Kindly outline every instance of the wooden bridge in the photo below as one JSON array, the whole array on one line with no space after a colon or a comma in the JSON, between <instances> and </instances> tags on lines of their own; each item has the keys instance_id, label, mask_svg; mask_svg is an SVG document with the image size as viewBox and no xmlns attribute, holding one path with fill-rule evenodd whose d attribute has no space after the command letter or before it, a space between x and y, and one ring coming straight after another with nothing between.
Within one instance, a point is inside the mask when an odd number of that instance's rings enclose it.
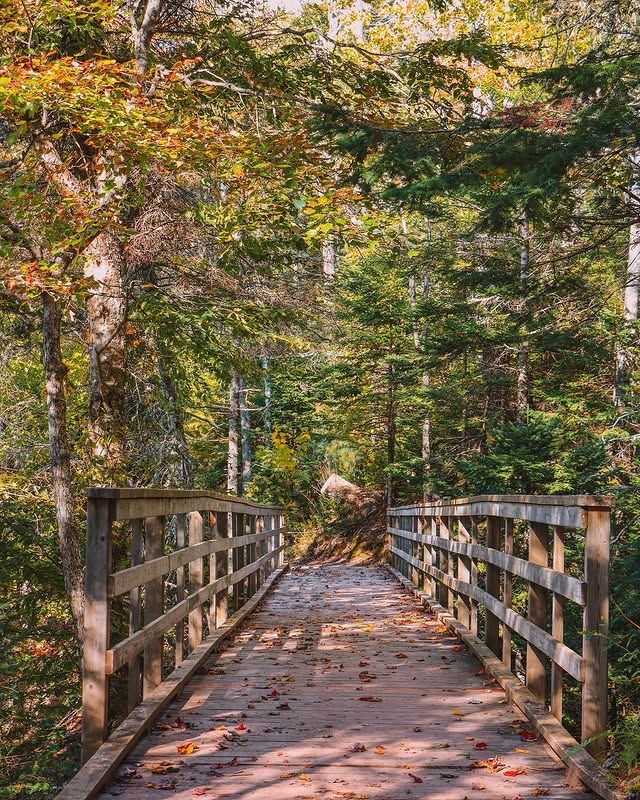
<instances>
[{"instance_id":1,"label":"wooden bridge","mask_svg":"<svg viewBox=\"0 0 640 800\"><path fill-rule=\"evenodd\" d=\"M399 800L403 798L579 798L586 785L603 798L616 798L597 762L606 746L608 575L610 497L485 496L389 509L388 565L298 564L286 573L284 509L202 491L95 489L88 492L87 590L83 682L83 767L58 796L60 800L121 796L126 800L205 797L233 800ZM562 723L579 719L581 745Z\"/></svg>"}]
</instances>

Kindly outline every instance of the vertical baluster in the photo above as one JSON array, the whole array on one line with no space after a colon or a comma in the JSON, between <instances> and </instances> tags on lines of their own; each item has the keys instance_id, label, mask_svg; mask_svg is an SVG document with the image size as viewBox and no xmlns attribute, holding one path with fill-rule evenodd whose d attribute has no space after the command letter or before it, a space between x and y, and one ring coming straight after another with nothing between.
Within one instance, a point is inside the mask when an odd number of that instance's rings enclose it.
<instances>
[{"instance_id":1,"label":"vertical baluster","mask_svg":"<svg viewBox=\"0 0 640 800\"><path fill-rule=\"evenodd\" d=\"M215 600L216 612L215 627L219 627L226 622L228 615L228 591L226 588L217 592ZM216 579L228 575L228 550L226 549L215 553L215 573ZM228 538L228 519L229 515L225 512L221 512L216 514L215 534L217 538L224 539Z\"/></svg>"},{"instance_id":2,"label":"vertical baluster","mask_svg":"<svg viewBox=\"0 0 640 800\"><path fill-rule=\"evenodd\" d=\"M129 660L128 669L128 711L131 712L139 703L141 699L141 683L142 675L140 654L137 654ZM142 625L142 609L140 591L140 587L136 587L129 592L129 631L130 635L141 629ZM131 522L131 565L135 566L141 564L143 560L142 521L134 518Z\"/></svg>"},{"instance_id":3,"label":"vertical baluster","mask_svg":"<svg viewBox=\"0 0 640 800\"><path fill-rule=\"evenodd\" d=\"M505 667L511 671L512 663L512 633L506 624L503 624L502 649L502 660ZM505 608L512 608L513 586L513 580L511 572L504 570L504 577L503 602ZM504 519L504 552L509 555L513 554L513 519Z\"/></svg>"},{"instance_id":4,"label":"vertical baluster","mask_svg":"<svg viewBox=\"0 0 640 800\"><path fill-rule=\"evenodd\" d=\"M183 618L176 624L176 638L175 661L176 666L180 665L184 659L185 655L185 623ZM187 518L186 514L178 514L176 518L176 545L177 551L185 547L187 539ZM176 568L176 602L179 603L185 598L185 568L182 566Z\"/></svg>"},{"instance_id":5,"label":"vertical baluster","mask_svg":"<svg viewBox=\"0 0 640 800\"><path fill-rule=\"evenodd\" d=\"M108 579L111 569L112 506L109 500L89 498L87 510L86 593L85 606L82 690L83 707L82 728L82 758L83 764L92 756L105 739L108 720L108 696L109 688L108 677L105 673L105 653L109 646L110 626L110 602L108 598Z\"/></svg>"},{"instance_id":6,"label":"vertical baluster","mask_svg":"<svg viewBox=\"0 0 640 800\"><path fill-rule=\"evenodd\" d=\"M411 571L411 580L413 585L417 588L420 583L420 574L417 568L412 564ZM417 515L413 515L409 518L410 522L410 529L412 533L418 533L418 524L419 520ZM418 559L418 543L414 540L410 540L410 550L412 558Z\"/></svg>"},{"instance_id":7,"label":"vertical baluster","mask_svg":"<svg viewBox=\"0 0 640 800\"><path fill-rule=\"evenodd\" d=\"M583 631L582 654L584 662L584 681L582 687L582 742L597 737L587 745L588 751L597 758L606 752L606 737L602 736L607 726L607 671L608 603L610 516L609 510L589 509L585 541L584 579L587 587L586 604L583 613Z\"/></svg>"},{"instance_id":8,"label":"vertical baluster","mask_svg":"<svg viewBox=\"0 0 640 800\"><path fill-rule=\"evenodd\" d=\"M471 602L469 597L463 594L459 596L459 601L457 607L457 616L459 621L465 626L470 629L471 623ZM458 579L467 583L471 583L471 558L467 555L460 555L457 560L457 575ZM469 517L461 517L458 521L458 541L463 544L470 544L471 540L471 522Z\"/></svg>"},{"instance_id":9,"label":"vertical baluster","mask_svg":"<svg viewBox=\"0 0 640 800\"><path fill-rule=\"evenodd\" d=\"M216 598L214 594L209 602L208 626L210 635L214 631L217 626ZM217 553L211 553L208 558L209 568L209 586L217 580ZM213 542L219 538L217 527L217 515L213 512L209 512L208 517L209 533L209 537Z\"/></svg>"},{"instance_id":10,"label":"vertical baluster","mask_svg":"<svg viewBox=\"0 0 640 800\"><path fill-rule=\"evenodd\" d=\"M159 635L151 642L145 646L143 660L143 697L147 697L162 681L162 668L163 636ZM144 601L144 620L145 626L163 614L164 579L161 575L145 584ZM145 520L145 561L149 561L162 556L164 551L164 517L150 517Z\"/></svg>"},{"instance_id":11,"label":"vertical baluster","mask_svg":"<svg viewBox=\"0 0 640 800\"><path fill-rule=\"evenodd\" d=\"M189 650L193 651L202 641L203 628L203 612L202 607L198 607L189 613L188 624ZM204 539L204 531L203 518L201 512L195 511L188 514L188 529L189 545L200 544ZM192 594L203 588L204 580L203 559L199 558L189 563L189 593Z\"/></svg>"},{"instance_id":12,"label":"vertical baluster","mask_svg":"<svg viewBox=\"0 0 640 800\"><path fill-rule=\"evenodd\" d=\"M531 644L527 644L526 667L526 685L530 690L540 701L545 702L546 692L545 655ZM529 561L535 564L548 566L548 530L547 525L541 523L533 522L529 524ZM546 591L543 587L530 583L528 590L528 618L531 623L544 630L546 629Z\"/></svg>"},{"instance_id":13,"label":"vertical baluster","mask_svg":"<svg viewBox=\"0 0 640 800\"><path fill-rule=\"evenodd\" d=\"M432 596L436 602L440 600L440 584L434 576L431 583L432 590ZM435 515L431 517L431 537L437 537L439 532L439 519ZM432 545L430 548L430 557L431 563L434 568L438 568L439 566L437 549Z\"/></svg>"},{"instance_id":14,"label":"vertical baluster","mask_svg":"<svg viewBox=\"0 0 640 800\"><path fill-rule=\"evenodd\" d=\"M471 620L470 629L472 634L478 636L478 602L472 598L470 602L471 614ZM478 587L478 559L472 555L471 560L471 580L470 580L472 587ZM473 517L470 520L470 524L471 542L473 546L478 544L478 519Z\"/></svg>"},{"instance_id":15,"label":"vertical baluster","mask_svg":"<svg viewBox=\"0 0 640 800\"><path fill-rule=\"evenodd\" d=\"M252 597L257 590L258 584L258 576L257 571L253 571L249 577L248 582L248 596ZM248 546L248 563L253 564L256 560L256 555L257 551L255 542ZM248 518L249 526L249 534L256 534L256 522L257 518L255 514L253 514Z\"/></svg>"},{"instance_id":16,"label":"vertical baluster","mask_svg":"<svg viewBox=\"0 0 640 800\"><path fill-rule=\"evenodd\" d=\"M235 538L242 534L243 515L234 512L233 517L233 531L232 536ZM240 583L236 582L233 586L233 609L234 613L240 608ZM239 571L240 559L239 547L234 547L232 552L233 554L233 573Z\"/></svg>"},{"instance_id":17,"label":"vertical baluster","mask_svg":"<svg viewBox=\"0 0 640 800\"><path fill-rule=\"evenodd\" d=\"M499 631L499 619L487 609L486 614L486 623L485 640L487 645L492 652L500 657L502 653ZM500 518L489 516L487 520L487 547L498 550L501 548ZM491 595L499 599L500 595L500 568L487 563L486 568L486 591Z\"/></svg>"},{"instance_id":18,"label":"vertical baluster","mask_svg":"<svg viewBox=\"0 0 640 800\"><path fill-rule=\"evenodd\" d=\"M452 605L452 594L449 588L444 583L440 583L440 604L447 609L451 609ZM450 559L448 550L439 549L440 569L446 576L450 573ZM440 538L450 540L450 530L449 526L450 522L449 518L445 517L440 517L440 529L439 534Z\"/></svg>"},{"instance_id":19,"label":"vertical baluster","mask_svg":"<svg viewBox=\"0 0 640 800\"><path fill-rule=\"evenodd\" d=\"M563 687L562 668L553 661L551 667L551 713L562 723L562 697ZM564 614L562 598L558 593L552 593L552 636L558 642L563 643L564 637ZM553 570L564 574L565 569L565 557L564 530L558 526L553 526Z\"/></svg>"}]
</instances>

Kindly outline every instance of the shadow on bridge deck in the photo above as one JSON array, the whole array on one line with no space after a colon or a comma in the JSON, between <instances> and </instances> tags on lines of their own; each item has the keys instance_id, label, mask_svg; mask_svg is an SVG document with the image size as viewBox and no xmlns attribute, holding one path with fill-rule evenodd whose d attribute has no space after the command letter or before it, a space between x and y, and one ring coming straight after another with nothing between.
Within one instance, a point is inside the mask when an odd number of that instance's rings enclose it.
<instances>
[{"instance_id":1,"label":"shadow on bridge deck","mask_svg":"<svg viewBox=\"0 0 640 800\"><path fill-rule=\"evenodd\" d=\"M292 569L222 652L212 658L182 696L170 706L152 733L144 738L120 771L121 777L101 794L104 799L118 794L128 800L205 797L214 800L392 800L424 798L496 800L546 796L552 798L578 798L584 791L566 786L564 766L542 741L526 741L524 718L506 705L504 692L479 671L479 663L381 568L316 564Z\"/></svg>"}]
</instances>

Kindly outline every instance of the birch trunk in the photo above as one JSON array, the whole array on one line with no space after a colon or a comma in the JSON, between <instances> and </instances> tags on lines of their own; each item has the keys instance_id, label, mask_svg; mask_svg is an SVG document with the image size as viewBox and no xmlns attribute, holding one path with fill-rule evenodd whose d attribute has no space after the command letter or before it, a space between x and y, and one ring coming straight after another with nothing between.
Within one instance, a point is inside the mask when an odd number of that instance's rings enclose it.
<instances>
[{"instance_id":1,"label":"birch trunk","mask_svg":"<svg viewBox=\"0 0 640 800\"><path fill-rule=\"evenodd\" d=\"M125 407L127 298L123 286L125 259L122 245L115 233L107 230L97 236L85 252L85 276L93 281L94 287L87 301L89 332L90 366L89 431L94 454L104 464L106 480L116 480L123 469L126 427Z\"/></svg>"},{"instance_id":2,"label":"birch trunk","mask_svg":"<svg viewBox=\"0 0 640 800\"><path fill-rule=\"evenodd\" d=\"M272 389L270 365L270 360L267 355L263 355L262 359L264 394L264 410L263 414L264 438L264 443L266 447L271 447L272 441Z\"/></svg>"},{"instance_id":3,"label":"birch trunk","mask_svg":"<svg viewBox=\"0 0 640 800\"><path fill-rule=\"evenodd\" d=\"M336 250L334 241L331 239L326 239L322 244L322 260L323 276L326 281L333 281L335 277L336 259Z\"/></svg>"},{"instance_id":4,"label":"birch trunk","mask_svg":"<svg viewBox=\"0 0 640 800\"><path fill-rule=\"evenodd\" d=\"M238 448L239 443L238 438L239 391L238 375L234 368L231 375L229 394L230 399L228 433L227 487L227 491L231 494L237 495L239 490L238 455L239 455Z\"/></svg>"},{"instance_id":5,"label":"birch trunk","mask_svg":"<svg viewBox=\"0 0 640 800\"><path fill-rule=\"evenodd\" d=\"M423 495L426 500L432 495L431 474L431 431L429 414L425 412L422 425L421 440L421 453L423 465ZM411 273L409 277L409 296L411 308L415 309L417 302L417 291L415 274ZM421 342L417 322L414 318L413 325L413 339L416 352L420 355L424 355L424 348ZM428 271L424 268L422 279L422 295L424 299L428 298L430 290L430 283ZM430 377L428 371L424 370L421 377L421 385L425 396L430 384Z\"/></svg>"},{"instance_id":6,"label":"birch trunk","mask_svg":"<svg viewBox=\"0 0 640 800\"><path fill-rule=\"evenodd\" d=\"M517 387L516 406L518 418L525 419L530 405L531 389L527 321L522 324L522 338L518 348L517 359ZM530 234L528 222L525 218L521 223L520 230L521 239L520 254L520 288L522 295L519 305L520 314L527 314L527 302L526 297L528 289L530 262Z\"/></svg>"},{"instance_id":7,"label":"birch trunk","mask_svg":"<svg viewBox=\"0 0 640 800\"><path fill-rule=\"evenodd\" d=\"M241 439L242 469L242 494L245 493L251 479L252 469L252 458L250 434L250 419L247 392L244 376L240 376L238 380L239 411L240 415Z\"/></svg>"},{"instance_id":8,"label":"birch trunk","mask_svg":"<svg viewBox=\"0 0 640 800\"><path fill-rule=\"evenodd\" d=\"M623 292L623 322L615 356L615 371L613 395L614 406L619 414L624 413L629 380L632 367L632 355L630 348L639 314L640 294L640 222L633 222L630 228L629 242L625 280ZM640 196L640 150L632 155L632 164L631 197L636 198ZM632 217L636 218L639 216L637 208Z\"/></svg>"},{"instance_id":9,"label":"birch trunk","mask_svg":"<svg viewBox=\"0 0 640 800\"><path fill-rule=\"evenodd\" d=\"M75 513L72 484L71 451L67 432L65 380L67 370L61 353L61 328L62 314L59 302L48 291L41 295L42 309L42 330L43 334L42 361L44 369L53 497L55 503L58 538L65 588L68 597L78 643L83 642L84 592L83 565L81 537Z\"/></svg>"},{"instance_id":10,"label":"birch trunk","mask_svg":"<svg viewBox=\"0 0 640 800\"><path fill-rule=\"evenodd\" d=\"M395 461L396 439L396 417L394 383L393 367L389 364L388 373L387 400L386 408L387 446L387 465L388 469L385 481L385 500L387 507L392 507L394 496L394 483L391 469Z\"/></svg>"}]
</instances>

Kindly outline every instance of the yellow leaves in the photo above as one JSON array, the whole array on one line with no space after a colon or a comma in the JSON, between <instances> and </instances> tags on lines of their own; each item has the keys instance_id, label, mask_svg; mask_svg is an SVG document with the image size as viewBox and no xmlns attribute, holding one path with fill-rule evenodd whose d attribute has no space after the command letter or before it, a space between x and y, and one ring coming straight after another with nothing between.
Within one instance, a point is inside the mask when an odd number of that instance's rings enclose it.
<instances>
[{"instance_id":1,"label":"yellow leaves","mask_svg":"<svg viewBox=\"0 0 640 800\"><path fill-rule=\"evenodd\" d=\"M379 756L383 756L386 754L386 750L385 746L381 745L377 745L374 750L374 753Z\"/></svg>"},{"instance_id":2,"label":"yellow leaves","mask_svg":"<svg viewBox=\"0 0 640 800\"><path fill-rule=\"evenodd\" d=\"M464 717L465 715L463 711L457 708L452 710L452 715L456 717Z\"/></svg>"},{"instance_id":3,"label":"yellow leaves","mask_svg":"<svg viewBox=\"0 0 640 800\"><path fill-rule=\"evenodd\" d=\"M184 743L177 746L177 752L181 755L190 755L200 749L195 743L190 741L191 742Z\"/></svg>"},{"instance_id":4,"label":"yellow leaves","mask_svg":"<svg viewBox=\"0 0 640 800\"><path fill-rule=\"evenodd\" d=\"M298 775L298 780L305 782L310 782L311 780L310 776L304 773L302 773Z\"/></svg>"}]
</instances>

